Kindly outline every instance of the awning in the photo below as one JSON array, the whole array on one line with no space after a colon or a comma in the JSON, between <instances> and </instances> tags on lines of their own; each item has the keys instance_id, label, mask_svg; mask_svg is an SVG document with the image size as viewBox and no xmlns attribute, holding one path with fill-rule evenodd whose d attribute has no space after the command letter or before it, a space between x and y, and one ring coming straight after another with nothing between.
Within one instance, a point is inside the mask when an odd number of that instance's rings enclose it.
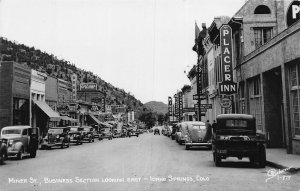
<instances>
[{"instance_id":1,"label":"awning","mask_svg":"<svg viewBox=\"0 0 300 191\"><path fill-rule=\"evenodd\" d=\"M56 112L45 102L33 100L34 103L49 117L50 121L60 121L60 119L61 119L59 114Z\"/></svg>"},{"instance_id":2,"label":"awning","mask_svg":"<svg viewBox=\"0 0 300 191\"><path fill-rule=\"evenodd\" d=\"M98 125L102 123L94 116L94 115L89 113L88 115L93 119L93 121L97 123Z\"/></svg>"},{"instance_id":3,"label":"awning","mask_svg":"<svg viewBox=\"0 0 300 191\"><path fill-rule=\"evenodd\" d=\"M61 120L63 120L73 122L78 122L78 119L71 118L67 116L60 116Z\"/></svg>"}]
</instances>

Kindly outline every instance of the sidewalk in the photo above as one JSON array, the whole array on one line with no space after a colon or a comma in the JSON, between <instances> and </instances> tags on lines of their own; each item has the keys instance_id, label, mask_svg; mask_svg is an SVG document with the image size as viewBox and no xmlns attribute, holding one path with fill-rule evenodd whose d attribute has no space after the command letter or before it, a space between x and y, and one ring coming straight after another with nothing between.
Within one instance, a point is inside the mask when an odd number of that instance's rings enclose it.
<instances>
[{"instance_id":1,"label":"sidewalk","mask_svg":"<svg viewBox=\"0 0 300 191\"><path fill-rule=\"evenodd\" d=\"M280 169L284 169L291 168L287 171L292 172L299 172L300 170L300 155L292 154L288 154L286 153L286 149L282 148L267 148L266 151L267 166L268 166Z\"/></svg>"}]
</instances>

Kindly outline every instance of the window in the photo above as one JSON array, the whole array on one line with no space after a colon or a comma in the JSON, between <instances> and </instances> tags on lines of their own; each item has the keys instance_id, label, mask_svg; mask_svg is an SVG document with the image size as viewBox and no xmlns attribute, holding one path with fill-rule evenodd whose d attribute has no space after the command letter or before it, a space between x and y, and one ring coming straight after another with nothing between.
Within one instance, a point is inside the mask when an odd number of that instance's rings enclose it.
<instances>
[{"instance_id":1,"label":"window","mask_svg":"<svg viewBox=\"0 0 300 191\"><path fill-rule=\"evenodd\" d=\"M13 125L28 125L29 123L29 100L27 99L13 98Z\"/></svg>"},{"instance_id":2,"label":"window","mask_svg":"<svg viewBox=\"0 0 300 191\"><path fill-rule=\"evenodd\" d=\"M258 5L260 6L257 6L254 12L254 14L270 14L271 12L268 6L262 5Z\"/></svg>"},{"instance_id":3,"label":"window","mask_svg":"<svg viewBox=\"0 0 300 191\"><path fill-rule=\"evenodd\" d=\"M22 133L22 135L27 135L28 133L27 129L24 129Z\"/></svg>"},{"instance_id":4,"label":"window","mask_svg":"<svg viewBox=\"0 0 300 191\"><path fill-rule=\"evenodd\" d=\"M300 70L300 66L295 64L289 68L289 79L290 99L290 104L291 118L292 122L291 122L294 135L295 136L299 136L300 138L300 106L299 102L300 96L299 98L300 92L300 86L299 88L300 81L299 83L300 77L299 79Z\"/></svg>"},{"instance_id":5,"label":"window","mask_svg":"<svg viewBox=\"0 0 300 191\"><path fill-rule=\"evenodd\" d=\"M266 27L262 28L254 28L255 47L256 48L257 48L268 42L272 37L272 27Z\"/></svg>"}]
</instances>

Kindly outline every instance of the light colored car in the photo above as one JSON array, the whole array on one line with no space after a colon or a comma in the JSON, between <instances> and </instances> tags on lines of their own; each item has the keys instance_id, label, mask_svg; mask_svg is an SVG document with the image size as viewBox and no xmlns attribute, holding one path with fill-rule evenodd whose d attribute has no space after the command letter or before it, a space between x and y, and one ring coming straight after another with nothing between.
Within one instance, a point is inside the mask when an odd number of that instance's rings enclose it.
<instances>
[{"instance_id":1,"label":"light colored car","mask_svg":"<svg viewBox=\"0 0 300 191\"><path fill-rule=\"evenodd\" d=\"M211 144L212 133L211 126L210 128L209 124L199 121L193 121L189 122L186 122L187 126L187 132L185 142L185 146L187 150L194 146L206 146L210 148L211 148L212 142Z\"/></svg>"},{"instance_id":2,"label":"light colored car","mask_svg":"<svg viewBox=\"0 0 300 191\"><path fill-rule=\"evenodd\" d=\"M186 122L182 122L177 125L178 127L177 131L175 135L175 140L180 144L186 143L185 142L185 140L187 136L187 124Z\"/></svg>"},{"instance_id":3,"label":"light colored car","mask_svg":"<svg viewBox=\"0 0 300 191\"><path fill-rule=\"evenodd\" d=\"M172 126L168 126L167 129L167 136L170 137L172 133L173 129Z\"/></svg>"},{"instance_id":4,"label":"light colored car","mask_svg":"<svg viewBox=\"0 0 300 191\"><path fill-rule=\"evenodd\" d=\"M6 140L7 144L7 156L15 156L20 160L24 157L22 156L28 155L32 158L36 157L36 153L39 145L39 129L37 128L33 128L29 126L8 126L1 129L1 139L2 139Z\"/></svg>"}]
</instances>

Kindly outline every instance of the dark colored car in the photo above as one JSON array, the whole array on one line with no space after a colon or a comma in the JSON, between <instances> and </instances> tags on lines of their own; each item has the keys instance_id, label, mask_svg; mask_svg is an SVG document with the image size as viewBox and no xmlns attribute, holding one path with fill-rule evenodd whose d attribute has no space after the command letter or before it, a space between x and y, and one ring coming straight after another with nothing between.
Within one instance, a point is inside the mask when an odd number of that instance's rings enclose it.
<instances>
[{"instance_id":1,"label":"dark colored car","mask_svg":"<svg viewBox=\"0 0 300 191\"><path fill-rule=\"evenodd\" d=\"M70 143L69 128L67 127L51 127L53 128L49 128L47 135L46 135L41 144L41 148L43 149L45 148L50 149L55 146L58 146L63 149L65 146L68 147L69 147Z\"/></svg>"},{"instance_id":2,"label":"dark colored car","mask_svg":"<svg viewBox=\"0 0 300 191\"><path fill-rule=\"evenodd\" d=\"M128 131L128 135L129 137L134 136L138 137L139 135L139 131L138 133L137 129L133 128L129 128Z\"/></svg>"},{"instance_id":3,"label":"dark colored car","mask_svg":"<svg viewBox=\"0 0 300 191\"><path fill-rule=\"evenodd\" d=\"M90 144L90 142L94 142L94 137L95 131L93 127L87 126L83 126L79 128L79 131L83 132L82 133L82 140L84 141L88 141Z\"/></svg>"},{"instance_id":4,"label":"dark colored car","mask_svg":"<svg viewBox=\"0 0 300 191\"><path fill-rule=\"evenodd\" d=\"M1 140L0 138L0 164L3 164L4 162L7 158L7 144L5 140Z\"/></svg>"},{"instance_id":5,"label":"dark colored car","mask_svg":"<svg viewBox=\"0 0 300 191\"><path fill-rule=\"evenodd\" d=\"M222 159L226 159L228 157L236 157L240 159L247 157L249 158L251 163L257 163L261 167L265 167L266 163L266 153L264 144L266 141L264 135L256 133L256 128L255 117L251 115L239 114L223 114L217 116L217 123L213 129L212 147L213 153L213 159L216 166L221 166Z\"/></svg>"},{"instance_id":6,"label":"dark colored car","mask_svg":"<svg viewBox=\"0 0 300 191\"><path fill-rule=\"evenodd\" d=\"M159 136L160 134L160 130L157 128L155 128L154 131L154 135L158 134Z\"/></svg>"},{"instance_id":7,"label":"dark colored car","mask_svg":"<svg viewBox=\"0 0 300 191\"><path fill-rule=\"evenodd\" d=\"M101 140L107 138L108 140L112 140L113 136L111 129L112 128L102 128L101 131L99 138L99 140Z\"/></svg>"},{"instance_id":8,"label":"dark colored car","mask_svg":"<svg viewBox=\"0 0 300 191\"><path fill-rule=\"evenodd\" d=\"M68 126L69 130L70 130L69 133L70 139L70 143L76 143L78 146L78 144L82 144L83 134L83 133L84 132L80 131L79 127L80 128L79 126Z\"/></svg>"}]
</instances>

